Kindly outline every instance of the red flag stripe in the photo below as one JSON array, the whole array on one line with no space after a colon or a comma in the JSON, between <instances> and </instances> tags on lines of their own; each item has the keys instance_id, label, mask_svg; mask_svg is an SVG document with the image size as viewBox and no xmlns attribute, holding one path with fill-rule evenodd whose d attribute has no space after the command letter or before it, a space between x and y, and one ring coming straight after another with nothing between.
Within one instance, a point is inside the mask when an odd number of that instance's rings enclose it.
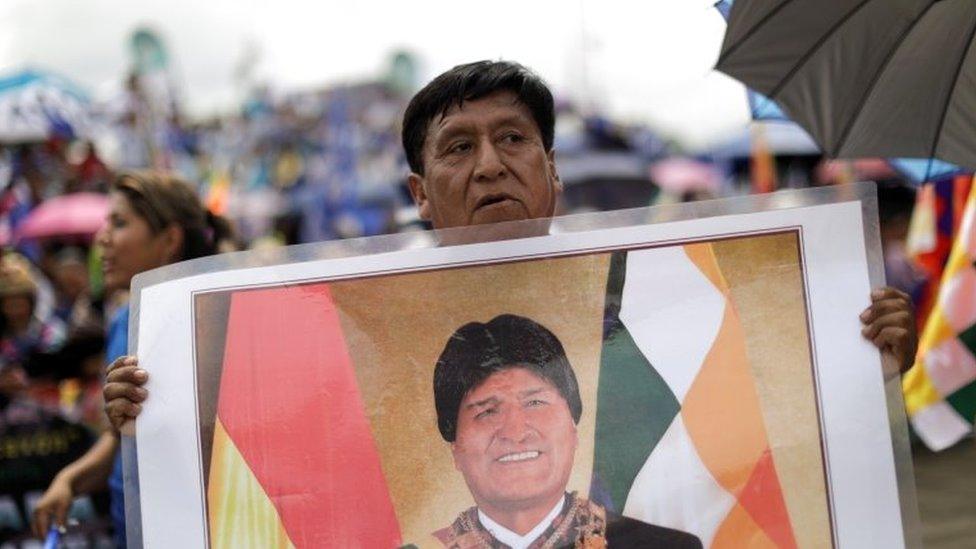
<instances>
[{"instance_id":1,"label":"red flag stripe","mask_svg":"<svg viewBox=\"0 0 976 549\"><path fill-rule=\"evenodd\" d=\"M288 536L297 547L388 547L400 545L400 532L363 405L335 306L327 284L319 284L237 292L232 297L218 411L220 421L279 513Z\"/></svg>"}]
</instances>

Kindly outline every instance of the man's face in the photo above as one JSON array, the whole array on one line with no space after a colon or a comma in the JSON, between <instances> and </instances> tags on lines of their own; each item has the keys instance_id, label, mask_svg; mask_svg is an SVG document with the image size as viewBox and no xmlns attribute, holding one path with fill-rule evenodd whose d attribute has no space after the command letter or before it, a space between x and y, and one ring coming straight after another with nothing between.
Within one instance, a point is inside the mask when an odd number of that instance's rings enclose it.
<instances>
[{"instance_id":1,"label":"man's face","mask_svg":"<svg viewBox=\"0 0 976 549\"><path fill-rule=\"evenodd\" d=\"M424 176L414 173L409 176L410 189L423 219L430 221L435 228L443 228L548 217L552 216L561 187L556 171L553 152L545 150L540 131L529 110L513 93L505 91L463 103L462 107L451 107L443 118L436 117L430 121L422 153Z\"/></svg>"},{"instance_id":2,"label":"man's face","mask_svg":"<svg viewBox=\"0 0 976 549\"><path fill-rule=\"evenodd\" d=\"M487 512L497 509L509 511L530 508L543 504L550 505L564 493L572 468L578 440L576 427L567 403L552 384L524 368L518 366L495 373L466 395L460 405L456 438L452 450L455 466L462 474L478 506Z\"/></svg>"}]
</instances>

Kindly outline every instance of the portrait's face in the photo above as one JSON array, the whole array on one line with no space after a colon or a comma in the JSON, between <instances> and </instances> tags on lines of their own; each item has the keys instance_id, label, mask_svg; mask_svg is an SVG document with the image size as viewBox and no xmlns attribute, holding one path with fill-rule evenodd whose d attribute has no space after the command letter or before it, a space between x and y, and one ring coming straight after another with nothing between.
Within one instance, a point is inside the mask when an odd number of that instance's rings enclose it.
<instances>
[{"instance_id":1,"label":"portrait's face","mask_svg":"<svg viewBox=\"0 0 976 549\"><path fill-rule=\"evenodd\" d=\"M422 218L431 222L434 228L442 228L547 217L552 216L561 187L556 171L553 152L545 150L540 131L527 107L510 92L499 92L479 99L464 102L462 106L449 109L443 118L437 116L430 122L423 150L424 174L411 174L409 180L410 188Z\"/></svg>"},{"instance_id":2,"label":"portrait's face","mask_svg":"<svg viewBox=\"0 0 976 549\"><path fill-rule=\"evenodd\" d=\"M452 449L455 466L462 474L478 506L489 512L493 509L513 510L530 508L545 503L549 505L564 493L572 468L578 440L577 429L567 403L552 384L524 368L514 367L494 374L464 397L459 410L456 437Z\"/></svg>"}]
</instances>

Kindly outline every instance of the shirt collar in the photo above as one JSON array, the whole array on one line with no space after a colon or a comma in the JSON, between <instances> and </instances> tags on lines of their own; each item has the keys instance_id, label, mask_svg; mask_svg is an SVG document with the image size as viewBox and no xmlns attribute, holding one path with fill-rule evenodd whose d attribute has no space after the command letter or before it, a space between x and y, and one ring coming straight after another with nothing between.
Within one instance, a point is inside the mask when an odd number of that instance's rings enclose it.
<instances>
[{"instance_id":1,"label":"shirt collar","mask_svg":"<svg viewBox=\"0 0 976 549\"><path fill-rule=\"evenodd\" d=\"M537 525L524 535L520 535L510 530L499 524L482 512L480 508L478 510L478 519L481 524L494 538L508 546L512 549L525 549L541 536L559 514L565 504L566 495L560 498L552 509Z\"/></svg>"}]
</instances>

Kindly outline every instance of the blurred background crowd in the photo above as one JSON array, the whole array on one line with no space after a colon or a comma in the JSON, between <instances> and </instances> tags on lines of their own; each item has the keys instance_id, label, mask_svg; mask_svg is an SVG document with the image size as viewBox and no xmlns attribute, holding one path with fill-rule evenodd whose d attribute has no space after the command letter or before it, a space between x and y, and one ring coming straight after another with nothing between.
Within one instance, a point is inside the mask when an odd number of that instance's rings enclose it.
<instances>
[{"instance_id":1,"label":"blurred background crowd","mask_svg":"<svg viewBox=\"0 0 976 549\"><path fill-rule=\"evenodd\" d=\"M407 167L399 139L399 121L410 96L425 83L424 58L407 50L389 50L382 70L367 78L282 91L270 83L243 79L241 100L219 115L188 114L165 37L150 27L139 27L128 34L129 69L117 75L117 92L97 96L61 74L38 67L12 67L0 76L0 370L0 548L40 546L28 533L30 510L58 470L82 454L104 428L100 387L104 366L105 326L125 297L102 289L99 248L92 242L109 209L107 191L117 172L148 168L173 172L194 186L207 209L233 221L239 250L424 229L406 188ZM972 182L971 174L949 172L931 182L886 160L829 161L803 131L788 122L757 122L722 134L708 144L691 147L654 125L605 112L592 102L559 94L555 150L565 190L558 213L567 214L647 206L869 180L878 182L882 236L888 282L915 297L921 325L932 300ZM97 494L76 500L71 514L78 522L66 539L70 546L113 546L105 496Z\"/></svg>"}]
</instances>

